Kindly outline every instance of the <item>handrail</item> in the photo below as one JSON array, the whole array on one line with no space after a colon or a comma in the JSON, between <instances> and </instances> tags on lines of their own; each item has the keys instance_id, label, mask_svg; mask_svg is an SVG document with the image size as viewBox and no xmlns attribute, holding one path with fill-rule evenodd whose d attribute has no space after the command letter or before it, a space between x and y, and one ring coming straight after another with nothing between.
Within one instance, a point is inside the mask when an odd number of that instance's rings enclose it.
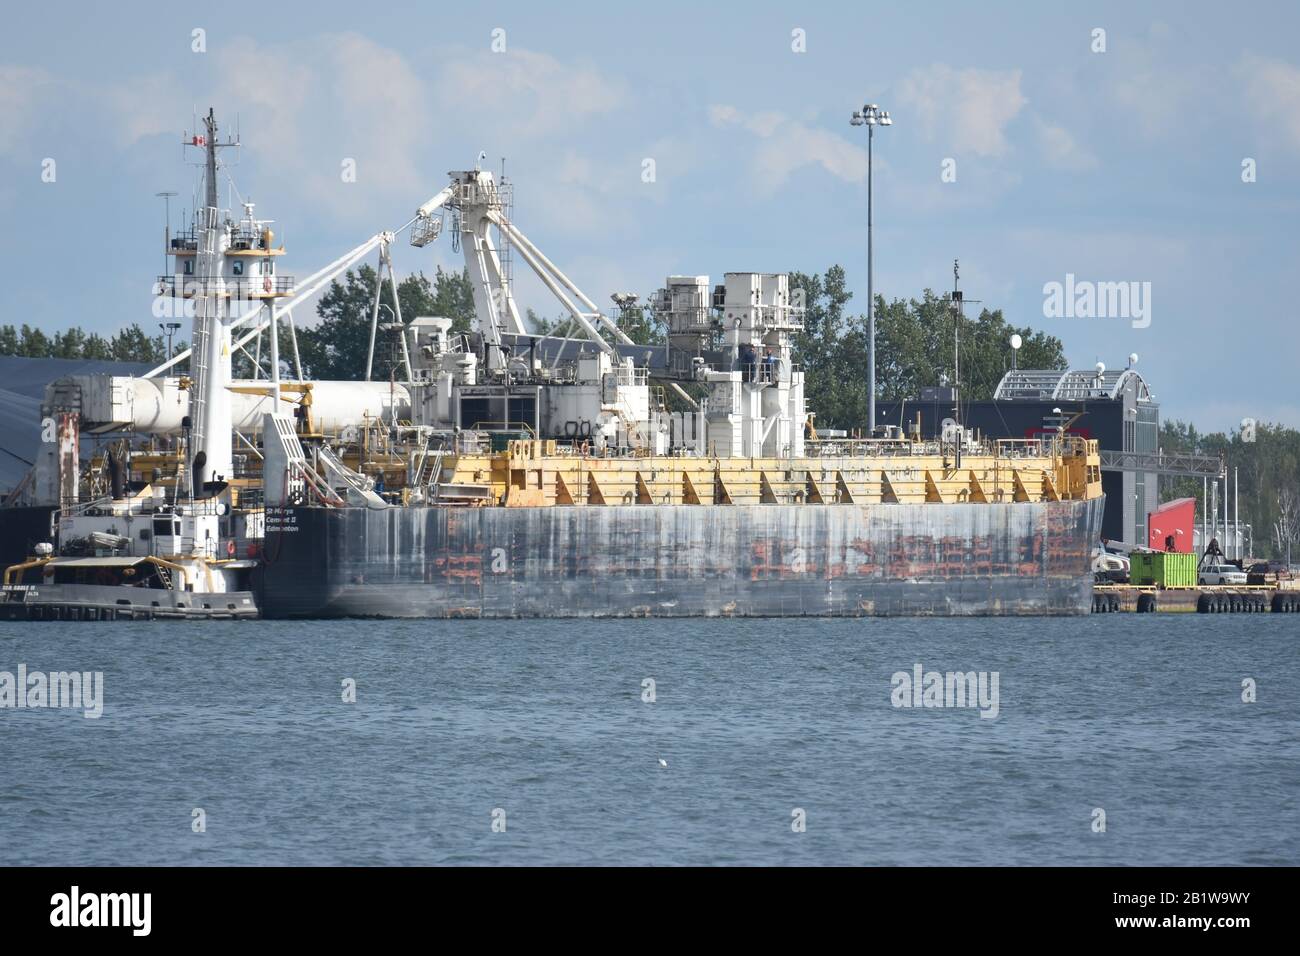
<instances>
[{"instance_id":1,"label":"handrail","mask_svg":"<svg viewBox=\"0 0 1300 956\"><path fill-rule=\"evenodd\" d=\"M286 275L225 277L221 276L203 277L183 275L161 275L157 281L157 295L191 297L198 295L226 294L235 299L259 299L269 295L283 295L293 292L295 288L295 277Z\"/></svg>"},{"instance_id":2,"label":"handrail","mask_svg":"<svg viewBox=\"0 0 1300 956\"><path fill-rule=\"evenodd\" d=\"M3 583L7 587L12 585L12 575L16 572L22 572L32 568L41 566L53 560L53 556L48 556L31 560L7 567L4 572Z\"/></svg>"},{"instance_id":3,"label":"handrail","mask_svg":"<svg viewBox=\"0 0 1300 956\"><path fill-rule=\"evenodd\" d=\"M486 431L498 426L503 430L513 427L518 427L528 432L533 439L536 439L536 433L532 427L525 422L521 421L517 422L504 421L502 422L478 422L472 430Z\"/></svg>"}]
</instances>

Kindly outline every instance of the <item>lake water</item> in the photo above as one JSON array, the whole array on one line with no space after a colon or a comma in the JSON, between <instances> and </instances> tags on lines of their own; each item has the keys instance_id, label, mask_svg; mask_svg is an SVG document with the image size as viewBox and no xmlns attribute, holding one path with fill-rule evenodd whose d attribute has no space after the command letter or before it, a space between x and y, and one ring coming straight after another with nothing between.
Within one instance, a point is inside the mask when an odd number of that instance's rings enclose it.
<instances>
[{"instance_id":1,"label":"lake water","mask_svg":"<svg viewBox=\"0 0 1300 956\"><path fill-rule=\"evenodd\" d=\"M68 709L0 709L0 842L9 864L1299 864L1300 855L1300 728L1296 716L1300 626L1293 616L1124 615L1069 619L514 621L0 624L0 671L103 671L103 714L95 720ZM998 713L990 720L978 708L894 707L891 676L922 670L998 672ZM1257 701L1241 700L1247 678L1255 681ZM356 703L342 701L348 679L356 681ZM207 829L194 833L196 807Z\"/></svg>"}]
</instances>

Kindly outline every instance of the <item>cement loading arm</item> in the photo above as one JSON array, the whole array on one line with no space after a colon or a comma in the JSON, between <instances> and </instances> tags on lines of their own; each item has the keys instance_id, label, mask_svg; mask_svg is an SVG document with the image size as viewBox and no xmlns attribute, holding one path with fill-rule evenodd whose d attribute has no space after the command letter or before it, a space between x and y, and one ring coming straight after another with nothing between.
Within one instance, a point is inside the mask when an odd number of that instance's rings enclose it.
<instances>
[{"instance_id":1,"label":"cement loading arm","mask_svg":"<svg viewBox=\"0 0 1300 956\"><path fill-rule=\"evenodd\" d=\"M452 209L459 217L462 249L474 292L476 328L493 348L499 362L503 334L531 335L521 320L497 245L492 240L490 226L495 226L505 245L512 247L580 327L593 344L617 363L621 360L617 349L605 336L625 345L635 345L631 338L508 218L505 200L491 172L477 166L474 170L450 172L452 183L418 208L411 234L411 244L419 248L435 240L441 231L441 221L434 216L443 208ZM672 382L670 387L694 408L698 404L679 384ZM372 321L372 342L377 322Z\"/></svg>"}]
</instances>

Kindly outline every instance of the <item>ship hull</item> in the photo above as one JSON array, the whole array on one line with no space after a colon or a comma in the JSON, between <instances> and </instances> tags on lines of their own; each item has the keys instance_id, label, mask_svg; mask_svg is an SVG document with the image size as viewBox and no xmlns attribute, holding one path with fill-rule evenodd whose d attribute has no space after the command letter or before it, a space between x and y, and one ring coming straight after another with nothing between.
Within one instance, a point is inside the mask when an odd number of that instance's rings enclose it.
<instances>
[{"instance_id":1,"label":"ship hull","mask_svg":"<svg viewBox=\"0 0 1300 956\"><path fill-rule=\"evenodd\" d=\"M258 602L267 617L521 618L742 616L1075 615L1091 611L1091 552L1099 536L1104 498L1077 501L961 504L544 507L526 508L286 508L269 516Z\"/></svg>"},{"instance_id":2,"label":"ship hull","mask_svg":"<svg viewBox=\"0 0 1300 956\"><path fill-rule=\"evenodd\" d=\"M54 541L53 516L57 509L53 506L21 506L0 508L0 569L28 559L33 553L33 548L37 543Z\"/></svg>"},{"instance_id":3,"label":"ship hull","mask_svg":"<svg viewBox=\"0 0 1300 956\"><path fill-rule=\"evenodd\" d=\"M51 621L184 620L256 619L260 615L253 594L246 591L224 592L190 592L127 586L109 586L66 584L11 585L0 588L0 620Z\"/></svg>"}]
</instances>

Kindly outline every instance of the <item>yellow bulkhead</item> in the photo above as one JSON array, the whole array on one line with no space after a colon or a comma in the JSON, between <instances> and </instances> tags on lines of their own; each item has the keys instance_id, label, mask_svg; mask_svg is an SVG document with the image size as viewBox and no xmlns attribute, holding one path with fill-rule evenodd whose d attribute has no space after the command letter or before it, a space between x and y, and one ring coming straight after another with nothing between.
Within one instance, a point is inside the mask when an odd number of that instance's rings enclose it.
<instances>
[{"instance_id":1,"label":"yellow bulkhead","mask_svg":"<svg viewBox=\"0 0 1300 956\"><path fill-rule=\"evenodd\" d=\"M960 461L931 443L903 443L859 453L796 458L724 458L700 456L601 457L569 453L552 441L513 440L503 453L450 456L444 460L441 485L452 492L438 496L449 504L456 498L453 489L483 489L474 503L512 507L587 505L645 505L832 504L1041 502L1095 498L1102 495L1097 441L1069 437L1055 441L1001 441L978 453L963 452Z\"/></svg>"}]
</instances>

